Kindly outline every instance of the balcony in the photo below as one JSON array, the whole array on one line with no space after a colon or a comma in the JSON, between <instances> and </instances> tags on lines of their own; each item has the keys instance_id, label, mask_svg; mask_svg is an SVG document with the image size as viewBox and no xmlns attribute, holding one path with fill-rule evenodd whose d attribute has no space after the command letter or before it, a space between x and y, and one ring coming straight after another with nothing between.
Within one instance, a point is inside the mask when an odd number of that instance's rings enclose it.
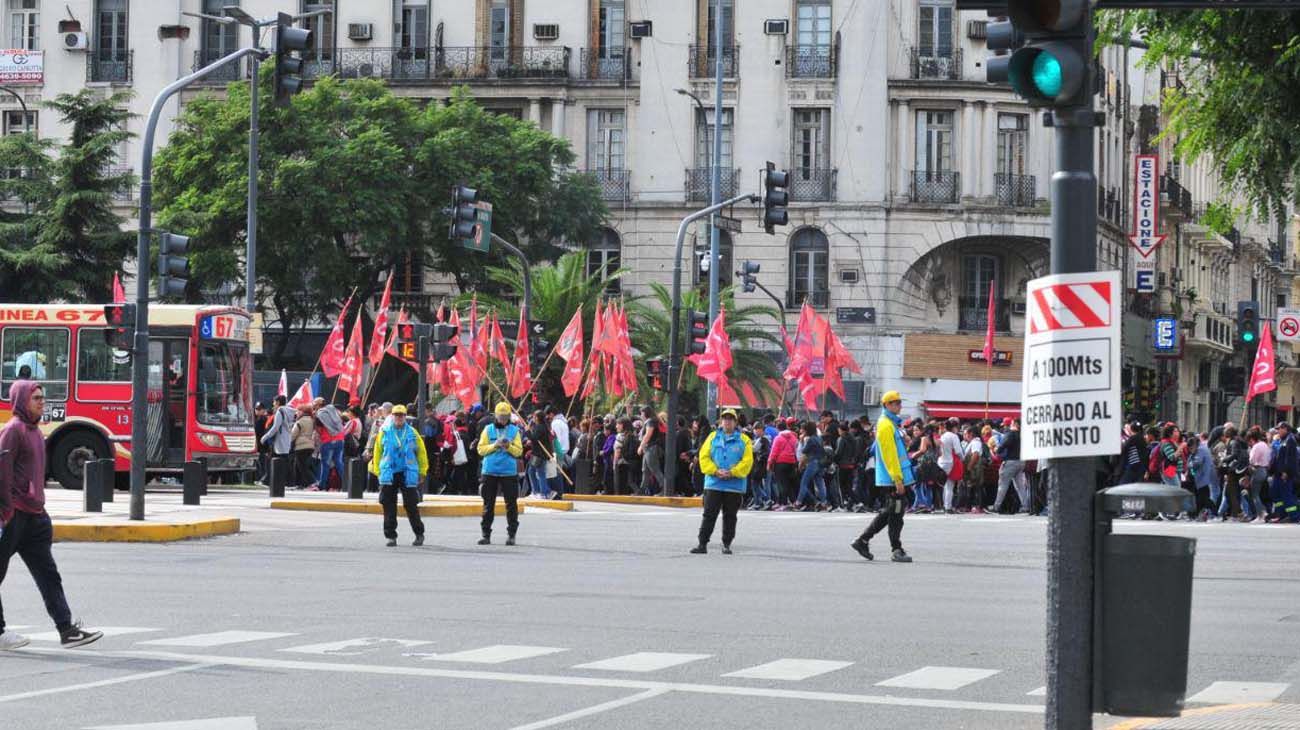
<instances>
[{"instance_id":1,"label":"balcony","mask_svg":"<svg viewBox=\"0 0 1300 730\"><path fill-rule=\"evenodd\" d=\"M834 47L828 46L791 46L786 49L786 77L798 79L834 79L837 74L837 55Z\"/></svg>"},{"instance_id":2,"label":"balcony","mask_svg":"<svg viewBox=\"0 0 1300 730\"><path fill-rule=\"evenodd\" d=\"M1164 174L1161 182L1162 192L1162 203L1168 213L1186 220L1194 218L1194 210L1190 191L1180 185L1171 175Z\"/></svg>"},{"instance_id":3,"label":"balcony","mask_svg":"<svg viewBox=\"0 0 1300 730\"><path fill-rule=\"evenodd\" d=\"M995 173L995 194L999 205L1010 207L1031 207L1035 205L1036 199L1036 177L1032 175L1020 175L1004 173Z\"/></svg>"},{"instance_id":4,"label":"balcony","mask_svg":"<svg viewBox=\"0 0 1300 730\"><path fill-rule=\"evenodd\" d=\"M1185 343L1189 349L1202 349L1223 354L1231 354L1234 348L1233 341L1234 323L1226 316L1201 314L1196 316L1196 320L1190 327L1186 327L1187 336Z\"/></svg>"},{"instance_id":5,"label":"balcony","mask_svg":"<svg viewBox=\"0 0 1300 730\"><path fill-rule=\"evenodd\" d=\"M123 185L112 191L112 196L114 201L128 203L136 201L137 197L137 186L134 176L126 181ZM134 175L134 170L128 166L110 168L107 172L109 177L115 177L130 174Z\"/></svg>"},{"instance_id":6,"label":"balcony","mask_svg":"<svg viewBox=\"0 0 1300 730\"><path fill-rule=\"evenodd\" d=\"M689 78L694 79L709 79L714 78L718 58L717 49L712 46L693 46L689 48L688 63ZM721 60L723 77L727 79L738 79L738 62L739 46L723 46Z\"/></svg>"},{"instance_id":7,"label":"balcony","mask_svg":"<svg viewBox=\"0 0 1300 730\"><path fill-rule=\"evenodd\" d=\"M824 309L829 307L829 290L811 291L799 289L786 291L785 305L786 309L793 310L800 309L805 300L815 309Z\"/></svg>"},{"instance_id":8,"label":"balcony","mask_svg":"<svg viewBox=\"0 0 1300 730\"><path fill-rule=\"evenodd\" d=\"M913 170L911 176L909 198L912 203L953 204L958 202L960 193L959 178L959 173L952 171Z\"/></svg>"},{"instance_id":9,"label":"balcony","mask_svg":"<svg viewBox=\"0 0 1300 730\"><path fill-rule=\"evenodd\" d=\"M958 80L962 79L961 64L961 50L956 48L946 55L935 55L932 49L923 54L921 49L913 47L910 53L910 78L916 80Z\"/></svg>"},{"instance_id":10,"label":"balcony","mask_svg":"<svg viewBox=\"0 0 1300 730\"><path fill-rule=\"evenodd\" d=\"M789 198L791 202L824 202L833 201L836 195L837 169L795 168L790 171ZM761 187L762 173L760 173L760 189Z\"/></svg>"},{"instance_id":11,"label":"balcony","mask_svg":"<svg viewBox=\"0 0 1300 730\"><path fill-rule=\"evenodd\" d=\"M451 82L481 80L567 80L571 50L567 47L478 47L407 48L341 48L336 50L337 60L330 62L322 61L304 68L308 77L333 74L343 78L371 78L409 82Z\"/></svg>"},{"instance_id":12,"label":"balcony","mask_svg":"<svg viewBox=\"0 0 1300 730\"><path fill-rule=\"evenodd\" d=\"M1099 187L1097 192L1098 210L1098 217L1103 220L1119 228L1124 228L1127 222L1125 213L1118 192L1116 188L1103 189Z\"/></svg>"},{"instance_id":13,"label":"balcony","mask_svg":"<svg viewBox=\"0 0 1300 730\"><path fill-rule=\"evenodd\" d=\"M114 52L94 50L87 54L87 73L86 80L90 82L119 84L125 85L132 83L133 69L133 50L124 50Z\"/></svg>"},{"instance_id":14,"label":"balcony","mask_svg":"<svg viewBox=\"0 0 1300 730\"><path fill-rule=\"evenodd\" d=\"M621 202L628 202L630 198L630 183L631 171L619 169L597 169L587 171L596 181L601 193L602 199L606 201Z\"/></svg>"},{"instance_id":15,"label":"balcony","mask_svg":"<svg viewBox=\"0 0 1300 730\"><path fill-rule=\"evenodd\" d=\"M579 77L586 80L598 81L627 82L633 80L633 66L630 61L627 49L591 49L583 48L580 54L580 68L578 72Z\"/></svg>"},{"instance_id":16,"label":"balcony","mask_svg":"<svg viewBox=\"0 0 1300 730\"><path fill-rule=\"evenodd\" d=\"M693 202L706 202L711 200L712 180L712 168L706 167L690 168L685 171L685 186L686 200ZM722 169L720 180L720 198L724 200L737 196L738 181L740 174L740 170Z\"/></svg>"},{"instance_id":17,"label":"balcony","mask_svg":"<svg viewBox=\"0 0 1300 730\"><path fill-rule=\"evenodd\" d=\"M982 332L986 331L988 320L988 297L959 297L958 308L958 330L965 332ZM995 299L995 327L998 332L1011 332L1011 304L1009 299Z\"/></svg>"},{"instance_id":18,"label":"balcony","mask_svg":"<svg viewBox=\"0 0 1300 730\"><path fill-rule=\"evenodd\" d=\"M206 84L217 84L222 85L249 77L247 59L241 59L236 62L217 69L205 76L199 83ZM192 71L196 71L218 60L233 51L234 49L208 48L195 51Z\"/></svg>"}]
</instances>

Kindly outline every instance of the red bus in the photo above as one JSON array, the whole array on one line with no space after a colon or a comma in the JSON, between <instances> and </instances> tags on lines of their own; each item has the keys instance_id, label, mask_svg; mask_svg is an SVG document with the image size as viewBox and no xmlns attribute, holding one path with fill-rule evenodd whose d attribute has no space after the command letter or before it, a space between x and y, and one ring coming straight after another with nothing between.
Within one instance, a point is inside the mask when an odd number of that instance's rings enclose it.
<instances>
[{"instance_id":1,"label":"red bus","mask_svg":"<svg viewBox=\"0 0 1300 730\"><path fill-rule=\"evenodd\" d=\"M131 365L128 353L114 350L106 343L103 305L46 305L0 304L0 424L12 417L13 404L8 400L11 386L18 379L34 379L42 385L47 399L42 427L47 442L48 474L68 489L81 489L85 462L92 458L115 458L118 487L126 487L133 450L131 442ZM249 344L250 315L242 309L217 306L151 305L150 316L147 471L157 474L179 472L187 460L205 459L210 473L245 471L256 468L256 445L253 425L252 366Z\"/></svg>"}]
</instances>

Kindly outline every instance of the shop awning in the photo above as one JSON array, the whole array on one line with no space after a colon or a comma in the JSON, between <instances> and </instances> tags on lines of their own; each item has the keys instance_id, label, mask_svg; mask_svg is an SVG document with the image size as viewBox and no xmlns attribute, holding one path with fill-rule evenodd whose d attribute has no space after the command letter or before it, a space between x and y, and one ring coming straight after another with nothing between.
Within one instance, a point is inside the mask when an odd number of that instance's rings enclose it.
<instances>
[{"instance_id":1,"label":"shop awning","mask_svg":"<svg viewBox=\"0 0 1300 730\"><path fill-rule=\"evenodd\" d=\"M984 403L923 401L922 405L929 416L933 418L944 418L955 417L965 420L976 420L985 418L986 409ZM993 419L1016 418L1020 417L1020 406L1015 404L991 403L987 409L988 417Z\"/></svg>"}]
</instances>

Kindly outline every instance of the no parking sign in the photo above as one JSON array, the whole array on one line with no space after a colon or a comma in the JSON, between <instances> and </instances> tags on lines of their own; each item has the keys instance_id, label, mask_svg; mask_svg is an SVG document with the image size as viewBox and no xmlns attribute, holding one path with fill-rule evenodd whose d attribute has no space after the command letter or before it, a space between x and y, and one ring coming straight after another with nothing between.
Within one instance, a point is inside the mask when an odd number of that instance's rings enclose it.
<instances>
[{"instance_id":1,"label":"no parking sign","mask_svg":"<svg viewBox=\"0 0 1300 730\"><path fill-rule=\"evenodd\" d=\"M1300 309L1292 309L1278 308L1277 313L1277 341L1300 342Z\"/></svg>"}]
</instances>

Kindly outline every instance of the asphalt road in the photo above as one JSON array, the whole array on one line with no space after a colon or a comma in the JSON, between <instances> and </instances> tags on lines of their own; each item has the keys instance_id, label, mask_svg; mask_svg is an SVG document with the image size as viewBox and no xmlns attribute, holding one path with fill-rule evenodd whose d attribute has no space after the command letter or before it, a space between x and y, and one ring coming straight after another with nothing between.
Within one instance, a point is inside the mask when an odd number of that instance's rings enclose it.
<instances>
[{"instance_id":1,"label":"asphalt road","mask_svg":"<svg viewBox=\"0 0 1300 730\"><path fill-rule=\"evenodd\" d=\"M59 650L25 567L15 559L3 588L6 619L34 638L32 647L0 657L0 715L6 728L62 730L169 723L158 728L245 730L252 728L745 728L1033 728L1042 726L1045 520L1023 517L910 517L903 538L916 563L890 564L883 538L870 565L848 549L867 515L742 513L735 555L690 556L698 511L587 505L570 514L533 510L524 516L518 547L476 547L476 519L430 519L427 546L414 549L403 521L400 548L384 547L378 517L247 510L244 535L165 545L59 544L56 549L74 614L111 634L91 648ZM1250 699L1300 703L1300 589L1295 579L1300 527L1122 522L1119 528L1199 537L1188 695L1216 702Z\"/></svg>"}]
</instances>

